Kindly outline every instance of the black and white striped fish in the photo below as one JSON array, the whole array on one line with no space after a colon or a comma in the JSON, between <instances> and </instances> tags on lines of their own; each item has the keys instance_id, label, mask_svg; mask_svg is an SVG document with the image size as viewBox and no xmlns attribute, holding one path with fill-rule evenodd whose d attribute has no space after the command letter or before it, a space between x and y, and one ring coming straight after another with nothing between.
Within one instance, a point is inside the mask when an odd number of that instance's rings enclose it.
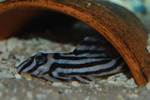
<instances>
[{"instance_id":1,"label":"black and white striped fish","mask_svg":"<svg viewBox=\"0 0 150 100\"><path fill-rule=\"evenodd\" d=\"M110 44L101 38L90 37L86 37L83 41L73 52L67 53L55 53L39 52L35 54L26 60L21 63L17 68L18 73L27 73L33 76L47 80L51 80L52 78L54 79L66 81L72 81L74 80L82 82L88 82L92 79L91 77L101 76L114 74L120 72L126 65L122 58Z\"/></svg>"}]
</instances>

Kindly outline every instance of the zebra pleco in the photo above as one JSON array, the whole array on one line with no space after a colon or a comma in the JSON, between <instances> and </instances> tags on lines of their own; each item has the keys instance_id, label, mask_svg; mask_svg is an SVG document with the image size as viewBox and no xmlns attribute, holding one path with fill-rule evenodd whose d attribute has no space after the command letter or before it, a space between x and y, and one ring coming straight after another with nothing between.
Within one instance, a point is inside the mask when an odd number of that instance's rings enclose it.
<instances>
[{"instance_id":1,"label":"zebra pleco","mask_svg":"<svg viewBox=\"0 0 150 100\"><path fill-rule=\"evenodd\" d=\"M92 80L92 77L94 77L114 74L122 71L122 70L126 65L124 61L120 55L117 52L108 42L101 38L91 37L85 37L81 44L77 46L77 48L71 52L67 53L53 53L43 52L39 52L35 54L26 60L21 63L17 68L18 73L26 73L36 77L41 78L46 80L57 79L55 80L70 81L78 81L86 83Z\"/></svg>"}]
</instances>

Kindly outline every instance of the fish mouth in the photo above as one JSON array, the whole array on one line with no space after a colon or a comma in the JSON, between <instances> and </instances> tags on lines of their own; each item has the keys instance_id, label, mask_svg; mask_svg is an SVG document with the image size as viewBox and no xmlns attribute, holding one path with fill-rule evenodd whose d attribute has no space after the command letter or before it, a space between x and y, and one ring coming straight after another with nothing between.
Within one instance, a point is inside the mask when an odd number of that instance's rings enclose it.
<instances>
[{"instance_id":1,"label":"fish mouth","mask_svg":"<svg viewBox=\"0 0 150 100\"><path fill-rule=\"evenodd\" d=\"M22 71L29 66L32 62L32 60L30 59L26 59L28 60L23 61L19 64L16 66L17 71L20 75Z\"/></svg>"}]
</instances>

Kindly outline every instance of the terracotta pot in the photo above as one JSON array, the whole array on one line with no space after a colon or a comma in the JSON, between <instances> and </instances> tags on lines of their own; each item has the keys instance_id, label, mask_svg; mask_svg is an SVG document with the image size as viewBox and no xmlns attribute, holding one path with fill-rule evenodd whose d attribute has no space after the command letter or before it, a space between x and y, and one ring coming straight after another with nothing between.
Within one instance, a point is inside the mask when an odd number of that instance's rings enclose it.
<instances>
[{"instance_id":1,"label":"terracotta pot","mask_svg":"<svg viewBox=\"0 0 150 100\"><path fill-rule=\"evenodd\" d=\"M128 65L132 73L135 80L138 85L143 85L148 82L149 79L150 81L150 57L147 50L146 51L147 41L147 33L144 27L138 19L131 13L127 10L117 5L104 1L96 2L96 0L9 0L0 4L0 39L5 39L9 37L14 35L15 33L19 31L37 16L39 16L42 12L46 11L50 11L64 14L67 16L71 16L75 19L77 19L85 23L90 26L97 31L109 41L118 51L122 56ZM57 18L54 20L58 20Z\"/></svg>"}]
</instances>

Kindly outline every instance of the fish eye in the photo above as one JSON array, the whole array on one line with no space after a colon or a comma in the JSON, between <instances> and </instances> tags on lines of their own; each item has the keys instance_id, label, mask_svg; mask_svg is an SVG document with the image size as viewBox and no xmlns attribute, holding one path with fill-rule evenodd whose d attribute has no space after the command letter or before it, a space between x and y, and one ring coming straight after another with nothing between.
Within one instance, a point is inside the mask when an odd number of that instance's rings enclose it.
<instances>
[{"instance_id":1,"label":"fish eye","mask_svg":"<svg viewBox=\"0 0 150 100\"><path fill-rule=\"evenodd\" d=\"M44 54L39 54L35 56L35 60L38 65L42 65L42 64L46 63L47 59L46 55Z\"/></svg>"}]
</instances>

